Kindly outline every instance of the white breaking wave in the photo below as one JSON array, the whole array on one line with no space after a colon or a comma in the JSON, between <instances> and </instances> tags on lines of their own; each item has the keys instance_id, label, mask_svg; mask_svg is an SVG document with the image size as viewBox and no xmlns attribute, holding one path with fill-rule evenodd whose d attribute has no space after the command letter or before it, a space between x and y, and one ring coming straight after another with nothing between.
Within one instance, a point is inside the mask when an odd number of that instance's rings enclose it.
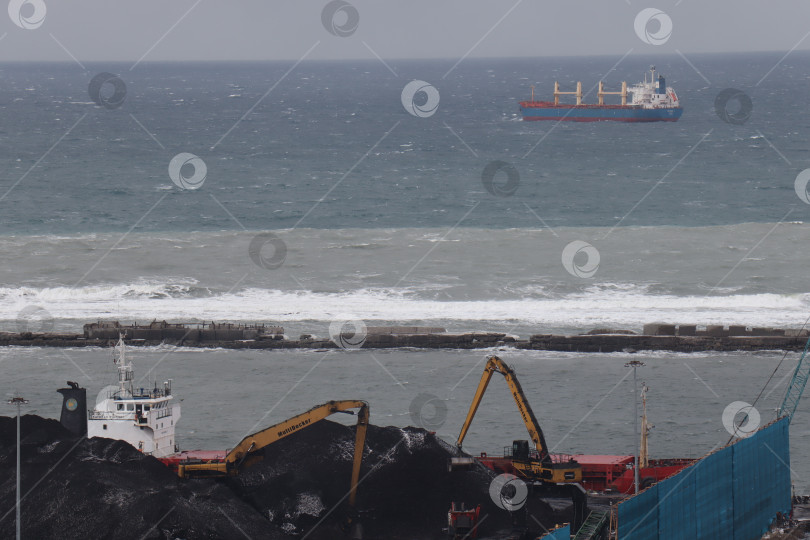
<instances>
[{"instance_id":1,"label":"white breaking wave","mask_svg":"<svg viewBox=\"0 0 810 540\"><path fill-rule=\"evenodd\" d=\"M626 289L591 287L585 291L546 298L536 296L513 299L439 300L409 289L361 289L349 292L282 291L258 288L248 288L237 292L216 294L204 289L196 289L190 281L170 284L145 283L73 288L0 288L0 320L16 321L23 310L38 305L52 318L91 321L101 319L144 322L148 320L189 321L199 320L288 322L301 321L330 321L346 313L367 321L449 321L518 323L557 328L592 328L598 326L635 328L649 322L709 324L744 324L752 326L801 326L810 313L810 293L794 294L730 294L722 296L682 296L647 293L643 287L630 287Z\"/></svg>"}]
</instances>

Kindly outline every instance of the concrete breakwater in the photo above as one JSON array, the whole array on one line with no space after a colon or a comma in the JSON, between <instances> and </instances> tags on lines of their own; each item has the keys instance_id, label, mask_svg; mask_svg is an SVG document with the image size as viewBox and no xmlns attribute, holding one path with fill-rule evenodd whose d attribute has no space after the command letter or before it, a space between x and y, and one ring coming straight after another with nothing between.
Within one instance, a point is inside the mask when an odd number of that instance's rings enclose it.
<instances>
[{"instance_id":1,"label":"concrete breakwater","mask_svg":"<svg viewBox=\"0 0 810 540\"><path fill-rule=\"evenodd\" d=\"M0 332L0 346L106 347L112 345L122 332L130 345L152 346L165 345L209 348L250 349L420 348L429 349L474 349L495 347L572 352L632 352L646 350L657 350L679 352L715 351L802 350L808 338L808 331L791 329L751 328L740 325L699 327L691 325L647 324L639 334L631 330L599 329L576 335L533 334L528 339L497 332L447 333L444 328L392 326L369 327L325 337L304 334L295 339L287 338L281 326L214 323L171 324L164 321L140 325L123 325L117 322L98 322L85 325L82 334L60 333Z\"/></svg>"},{"instance_id":2,"label":"concrete breakwater","mask_svg":"<svg viewBox=\"0 0 810 540\"><path fill-rule=\"evenodd\" d=\"M141 326L136 323L129 325L123 325L117 321L100 321L93 323L85 324L83 330L85 339L117 339L122 332L129 339L134 340L157 341L205 342L218 341L230 341L252 339L283 339L284 328L277 326L258 324L208 323L168 323L164 321L155 321Z\"/></svg>"}]
</instances>

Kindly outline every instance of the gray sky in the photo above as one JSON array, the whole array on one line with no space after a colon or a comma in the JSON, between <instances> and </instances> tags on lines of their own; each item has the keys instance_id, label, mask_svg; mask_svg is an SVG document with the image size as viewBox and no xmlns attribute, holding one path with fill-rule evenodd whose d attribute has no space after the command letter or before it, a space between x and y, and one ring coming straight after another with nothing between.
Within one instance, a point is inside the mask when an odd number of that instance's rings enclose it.
<instances>
[{"instance_id":1,"label":"gray sky","mask_svg":"<svg viewBox=\"0 0 810 540\"><path fill-rule=\"evenodd\" d=\"M15 25L10 16L0 16L0 61L72 61L70 55L82 62L101 61L234 60L296 60L312 49L306 59L373 59L375 54L384 59L514 56L539 56L604 54L623 55L632 48L634 54L764 51L804 50L810 48L810 2L795 0L768 2L761 0L665 0L653 3L639 0L521 0L412 0L395 2L384 0L349 0L359 15L357 30L345 38L329 34L320 18L327 0L140 0L136 2L89 0L74 2L40 0L48 9L40 27L26 30ZM651 6L663 11L672 21L672 33L660 46L643 42L634 29L636 14ZM645 28L655 35L660 23L653 21ZM22 7L24 17L35 12L31 4ZM336 15L337 25L344 24L346 14Z\"/></svg>"}]
</instances>

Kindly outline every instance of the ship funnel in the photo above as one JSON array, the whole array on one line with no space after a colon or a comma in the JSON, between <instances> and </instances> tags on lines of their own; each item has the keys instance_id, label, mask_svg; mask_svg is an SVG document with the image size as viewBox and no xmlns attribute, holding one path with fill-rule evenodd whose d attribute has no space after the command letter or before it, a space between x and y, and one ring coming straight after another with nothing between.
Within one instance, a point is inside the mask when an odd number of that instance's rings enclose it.
<instances>
[{"instance_id":1,"label":"ship funnel","mask_svg":"<svg viewBox=\"0 0 810 540\"><path fill-rule=\"evenodd\" d=\"M63 395L63 402L61 411L60 422L63 426L77 436L81 436L87 434L87 424L88 414L86 400L86 389L79 387L78 383L71 381L66 381L70 388L63 388L56 390Z\"/></svg>"},{"instance_id":2,"label":"ship funnel","mask_svg":"<svg viewBox=\"0 0 810 540\"><path fill-rule=\"evenodd\" d=\"M666 92L666 88L665 79L663 76L659 75L658 80L658 84L657 93L660 94L665 94Z\"/></svg>"}]
</instances>

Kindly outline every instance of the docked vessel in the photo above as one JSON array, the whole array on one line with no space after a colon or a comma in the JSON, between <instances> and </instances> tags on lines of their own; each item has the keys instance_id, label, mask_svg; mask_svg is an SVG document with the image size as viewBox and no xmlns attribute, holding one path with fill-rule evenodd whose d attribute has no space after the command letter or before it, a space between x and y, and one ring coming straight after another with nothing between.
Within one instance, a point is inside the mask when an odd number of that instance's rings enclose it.
<instances>
[{"instance_id":1,"label":"docked vessel","mask_svg":"<svg viewBox=\"0 0 810 540\"><path fill-rule=\"evenodd\" d=\"M583 104L582 84L578 81L576 91L564 92L559 90L559 83L555 81L554 101L535 101L533 86L531 100L520 102L520 109L524 120L550 120L588 122L608 120L627 122L636 122L677 121L683 113L679 100L672 87L667 87L664 76L656 75L655 66L651 66L649 81L646 73L643 82L628 88L627 83L623 81L621 91L611 92L605 91L603 81L598 82L598 104ZM621 96L621 104L605 104L604 97L611 95ZM576 104L559 103L562 95L576 95Z\"/></svg>"},{"instance_id":2,"label":"docked vessel","mask_svg":"<svg viewBox=\"0 0 810 540\"><path fill-rule=\"evenodd\" d=\"M118 386L104 389L95 407L88 411L87 428L87 437L100 437L123 440L144 453L160 458L178 452L175 437L175 426L180 417L180 404L174 404L171 388L171 380L164 382L162 389L155 384L153 388L135 388L133 366L127 355L122 334L113 351L113 360L117 368Z\"/></svg>"}]
</instances>

